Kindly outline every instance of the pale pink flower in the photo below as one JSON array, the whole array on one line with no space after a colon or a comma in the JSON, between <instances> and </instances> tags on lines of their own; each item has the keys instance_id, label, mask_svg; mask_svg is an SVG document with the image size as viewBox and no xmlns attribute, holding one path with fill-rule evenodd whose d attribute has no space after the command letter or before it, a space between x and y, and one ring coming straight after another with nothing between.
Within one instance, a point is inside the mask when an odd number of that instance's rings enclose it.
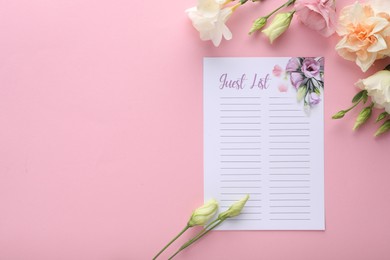
<instances>
[{"instance_id":1,"label":"pale pink flower","mask_svg":"<svg viewBox=\"0 0 390 260\"><path fill-rule=\"evenodd\" d=\"M347 6L341 11L339 19L339 27L337 30L338 34L343 37L340 42L336 45L336 49L340 56L348 60L356 62L363 72L367 71L376 60L390 55L390 13L390 1L386 0L381 1L374 1L365 4L361 4L357 2L353 5Z\"/></svg>"},{"instance_id":2,"label":"pale pink flower","mask_svg":"<svg viewBox=\"0 0 390 260\"><path fill-rule=\"evenodd\" d=\"M335 0L296 0L294 5L296 12L296 14L301 22L309 28L314 30L318 32L323 36L328 37L334 33L336 29L336 20Z\"/></svg>"},{"instance_id":3,"label":"pale pink flower","mask_svg":"<svg viewBox=\"0 0 390 260\"><path fill-rule=\"evenodd\" d=\"M288 90L288 86L285 84L280 84L278 87L279 92L287 92Z\"/></svg>"},{"instance_id":4,"label":"pale pink flower","mask_svg":"<svg viewBox=\"0 0 390 260\"><path fill-rule=\"evenodd\" d=\"M280 77L283 71L281 67L279 65L275 65L273 70L272 72L275 77Z\"/></svg>"}]
</instances>

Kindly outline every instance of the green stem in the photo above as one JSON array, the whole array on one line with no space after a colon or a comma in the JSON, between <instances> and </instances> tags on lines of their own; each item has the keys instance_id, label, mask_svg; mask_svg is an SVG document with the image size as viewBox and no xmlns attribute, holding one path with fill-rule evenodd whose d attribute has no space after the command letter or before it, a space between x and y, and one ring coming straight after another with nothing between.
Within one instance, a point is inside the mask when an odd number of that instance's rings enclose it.
<instances>
[{"instance_id":1,"label":"green stem","mask_svg":"<svg viewBox=\"0 0 390 260\"><path fill-rule=\"evenodd\" d=\"M218 219L216 219L210 223L196 235L191 239L184 244L181 248L183 249L187 247L198 239L202 236L207 232L215 227L214 224L217 222L221 220L217 218Z\"/></svg>"},{"instance_id":2,"label":"green stem","mask_svg":"<svg viewBox=\"0 0 390 260\"><path fill-rule=\"evenodd\" d=\"M225 219L219 220L221 219L216 219L207 226L207 227L211 227L208 229L204 229L193 238L187 242L168 259L169 260L173 259L176 255L189 246L194 243L205 235L210 231L215 228L222 223Z\"/></svg>"},{"instance_id":3,"label":"green stem","mask_svg":"<svg viewBox=\"0 0 390 260\"><path fill-rule=\"evenodd\" d=\"M346 113L353 109L354 108L359 104L360 104L360 103L362 99L359 100L359 101L354 104L354 105L349 108L349 109L343 111Z\"/></svg>"},{"instance_id":4,"label":"green stem","mask_svg":"<svg viewBox=\"0 0 390 260\"><path fill-rule=\"evenodd\" d=\"M225 219L221 220L218 220L220 221L216 223L211 227L203 232L199 235L192 239L190 243L188 241L184 246L183 244L183 249L187 248L189 246L194 243L209 232L221 224Z\"/></svg>"},{"instance_id":5,"label":"green stem","mask_svg":"<svg viewBox=\"0 0 390 260\"><path fill-rule=\"evenodd\" d=\"M203 231L209 229L210 225L211 226L218 221L220 220L218 218L216 219L208 224L209 225L205 226Z\"/></svg>"},{"instance_id":6,"label":"green stem","mask_svg":"<svg viewBox=\"0 0 390 260\"><path fill-rule=\"evenodd\" d=\"M270 13L266 16L264 17L267 19L275 13L277 12L281 9L289 6L293 4L293 2L294 4L296 0L290 0L288 1L284 4L279 7Z\"/></svg>"},{"instance_id":7,"label":"green stem","mask_svg":"<svg viewBox=\"0 0 390 260\"><path fill-rule=\"evenodd\" d=\"M187 224L183 230L176 236L162 249L161 250L153 259L154 260L163 252L177 239L189 228L191 227Z\"/></svg>"}]
</instances>

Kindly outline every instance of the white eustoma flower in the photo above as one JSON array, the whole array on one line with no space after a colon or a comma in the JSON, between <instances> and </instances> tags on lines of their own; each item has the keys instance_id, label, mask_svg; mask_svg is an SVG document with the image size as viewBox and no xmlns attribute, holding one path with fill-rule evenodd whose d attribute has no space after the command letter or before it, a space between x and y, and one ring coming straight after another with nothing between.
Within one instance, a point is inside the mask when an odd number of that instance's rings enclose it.
<instances>
[{"instance_id":1,"label":"white eustoma flower","mask_svg":"<svg viewBox=\"0 0 390 260\"><path fill-rule=\"evenodd\" d=\"M386 112L390 113L390 71L385 70L379 71L366 79L360 80L356 83L356 87L367 90L368 94L371 98L377 108L385 108Z\"/></svg>"},{"instance_id":2,"label":"white eustoma flower","mask_svg":"<svg viewBox=\"0 0 390 260\"><path fill-rule=\"evenodd\" d=\"M232 34L228 27L225 24L230 17L234 10L236 6L230 7L222 8L226 0L198 0L198 6L187 9L186 12L191 20L193 25L195 29L199 31L201 40L206 41L211 40L216 47L220 44L223 36L227 40L232 39Z\"/></svg>"}]
</instances>

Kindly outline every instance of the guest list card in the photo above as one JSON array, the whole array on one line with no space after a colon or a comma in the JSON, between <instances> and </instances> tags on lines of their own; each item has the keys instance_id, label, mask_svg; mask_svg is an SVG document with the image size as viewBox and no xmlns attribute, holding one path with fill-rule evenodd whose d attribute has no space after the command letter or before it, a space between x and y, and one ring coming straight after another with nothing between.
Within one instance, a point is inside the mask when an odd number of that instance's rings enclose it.
<instances>
[{"instance_id":1,"label":"guest list card","mask_svg":"<svg viewBox=\"0 0 390 260\"><path fill-rule=\"evenodd\" d=\"M227 210L230 205L249 193L250 197L240 216L228 220L218 228L222 230L324 230L324 128L323 110L324 98L323 93L324 59L320 57L281 57L276 58L204 58L204 190L205 200L215 197L220 203L220 212Z\"/></svg>"}]
</instances>

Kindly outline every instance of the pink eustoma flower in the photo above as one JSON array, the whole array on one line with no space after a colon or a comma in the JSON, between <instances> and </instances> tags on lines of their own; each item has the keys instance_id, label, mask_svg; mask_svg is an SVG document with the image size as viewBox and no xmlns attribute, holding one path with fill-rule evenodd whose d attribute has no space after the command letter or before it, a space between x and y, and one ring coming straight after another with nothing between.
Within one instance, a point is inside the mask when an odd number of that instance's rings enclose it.
<instances>
[{"instance_id":1,"label":"pink eustoma flower","mask_svg":"<svg viewBox=\"0 0 390 260\"><path fill-rule=\"evenodd\" d=\"M328 37L334 33L336 29L336 17L335 0L296 0L295 4L296 14L301 22L309 28L315 30L323 36Z\"/></svg>"}]
</instances>

